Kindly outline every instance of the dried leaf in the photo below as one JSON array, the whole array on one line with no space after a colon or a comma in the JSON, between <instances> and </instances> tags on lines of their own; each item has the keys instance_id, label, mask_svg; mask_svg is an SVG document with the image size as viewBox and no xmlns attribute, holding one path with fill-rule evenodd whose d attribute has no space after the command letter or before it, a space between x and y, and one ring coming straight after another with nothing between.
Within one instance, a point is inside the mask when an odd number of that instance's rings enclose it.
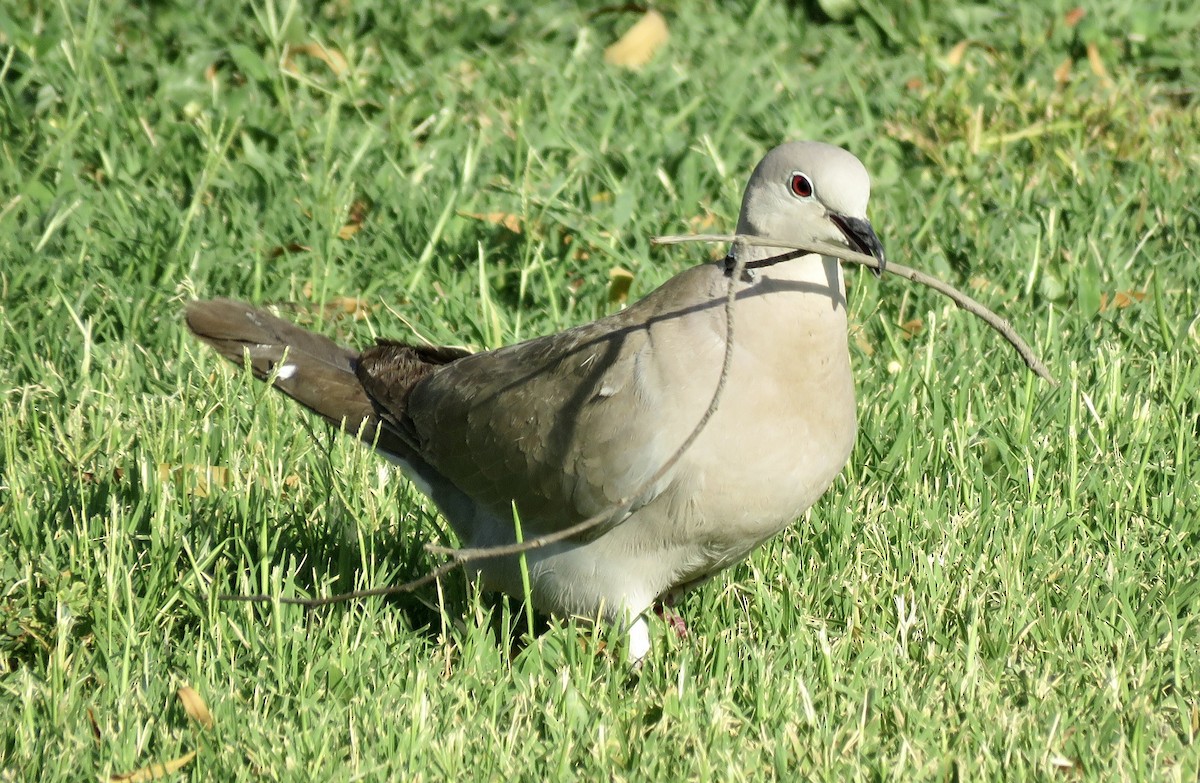
<instances>
[{"instance_id":1,"label":"dried leaf","mask_svg":"<svg viewBox=\"0 0 1200 783\"><path fill-rule=\"evenodd\" d=\"M339 230L338 235L340 239L348 240L361 229L366 217L370 210L370 203L363 199L357 199L352 204L349 210L346 224Z\"/></svg>"},{"instance_id":2,"label":"dried leaf","mask_svg":"<svg viewBox=\"0 0 1200 783\"><path fill-rule=\"evenodd\" d=\"M85 470L80 472L80 479L83 483L90 484L97 483L101 480L94 471ZM112 481L119 483L123 481L125 476L125 470L120 467L116 467L111 470L110 476Z\"/></svg>"},{"instance_id":3,"label":"dried leaf","mask_svg":"<svg viewBox=\"0 0 1200 783\"><path fill-rule=\"evenodd\" d=\"M983 276L977 275L971 277L968 281L968 286L972 291L984 293L995 296L1006 296L1007 294L1004 288L995 282Z\"/></svg>"},{"instance_id":4,"label":"dried leaf","mask_svg":"<svg viewBox=\"0 0 1200 783\"><path fill-rule=\"evenodd\" d=\"M875 352L875 348L869 341L866 336L864 331L860 325L856 324L849 329L856 345L868 356L872 356Z\"/></svg>"},{"instance_id":5,"label":"dried leaf","mask_svg":"<svg viewBox=\"0 0 1200 783\"><path fill-rule=\"evenodd\" d=\"M1144 301L1147 295L1145 292L1129 290L1131 291L1120 291L1116 292L1110 296L1108 293L1101 293L1101 299L1099 312L1103 313L1111 309L1123 309L1129 307L1138 302Z\"/></svg>"},{"instance_id":6,"label":"dried leaf","mask_svg":"<svg viewBox=\"0 0 1200 783\"><path fill-rule=\"evenodd\" d=\"M151 764L133 772L113 775L108 779L114 783L120 782L125 783L143 783L163 778L183 768L195 758L197 752L193 751L163 764Z\"/></svg>"},{"instance_id":7,"label":"dried leaf","mask_svg":"<svg viewBox=\"0 0 1200 783\"><path fill-rule=\"evenodd\" d=\"M1069 56L1055 70L1053 76L1055 82L1061 85L1066 83L1070 79L1070 75L1074 62Z\"/></svg>"},{"instance_id":8,"label":"dried leaf","mask_svg":"<svg viewBox=\"0 0 1200 783\"><path fill-rule=\"evenodd\" d=\"M688 220L687 224L691 233L705 233L717 223L717 216L711 211L706 209L704 214L695 216Z\"/></svg>"},{"instance_id":9,"label":"dried leaf","mask_svg":"<svg viewBox=\"0 0 1200 783\"><path fill-rule=\"evenodd\" d=\"M585 243L578 243L575 247L572 253L572 259L578 261L585 261L590 259L590 253ZM572 238L569 236L564 237L564 245L570 245L572 242L566 241Z\"/></svg>"},{"instance_id":10,"label":"dried leaf","mask_svg":"<svg viewBox=\"0 0 1200 783\"><path fill-rule=\"evenodd\" d=\"M303 55L315 58L324 62L336 76L341 76L349 69L345 58L339 51L314 42L303 44L294 44L287 46L283 66L287 70L297 74L298 70L293 59L295 55Z\"/></svg>"},{"instance_id":11,"label":"dried leaf","mask_svg":"<svg viewBox=\"0 0 1200 783\"><path fill-rule=\"evenodd\" d=\"M97 745L100 745L102 741L102 733L93 710L90 706L86 709L86 713L94 739Z\"/></svg>"},{"instance_id":12,"label":"dried leaf","mask_svg":"<svg viewBox=\"0 0 1200 783\"><path fill-rule=\"evenodd\" d=\"M322 302L301 303L293 305L292 309L296 314L297 320L303 323L311 323L318 318L328 321L338 321L348 316L353 320L362 320L368 317L374 309L369 299L360 297L346 296L334 296ZM302 296L308 300L313 300L315 291L312 281L306 281L301 288Z\"/></svg>"},{"instance_id":13,"label":"dried leaf","mask_svg":"<svg viewBox=\"0 0 1200 783\"><path fill-rule=\"evenodd\" d=\"M369 316L371 309L370 303L366 299L355 297L336 296L322 305L321 310L324 317L328 320L349 316L354 320L362 320Z\"/></svg>"},{"instance_id":14,"label":"dried leaf","mask_svg":"<svg viewBox=\"0 0 1200 783\"><path fill-rule=\"evenodd\" d=\"M516 234L522 234L522 222L519 216L508 213L499 212L485 213L458 212L460 216L478 220L501 226Z\"/></svg>"},{"instance_id":15,"label":"dried leaf","mask_svg":"<svg viewBox=\"0 0 1200 783\"><path fill-rule=\"evenodd\" d=\"M1064 22L1067 27L1075 27L1086 15L1086 9L1082 7L1076 7L1069 10L1064 14Z\"/></svg>"},{"instance_id":16,"label":"dried leaf","mask_svg":"<svg viewBox=\"0 0 1200 783\"><path fill-rule=\"evenodd\" d=\"M898 326L902 330L904 339L910 339L921 333L924 327L923 320L919 318L913 318Z\"/></svg>"},{"instance_id":17,"label":"dried leaf","mask_svg":"<svg viewBox=\"0 0 1200 783\"><path fill-rule=\"evenodd\" d=\"M1093 74L1099 78L1107 85L1111 86L1112 82L1108 74L1095 43L1089 42L1086 47L1088 61Z\"/></svg>"},{"instance_id":18,"label":"dried leaf","mask_svg":"<svg viewBox=\"0 0 1200 783\"><path fill-rule=\"evenodd\" d=\"M963 40L954 46L948 53L945 58L945 63L952 68L957 68L961 63L970 44L969 40Z\"/></svg>"},{"instance_id":19,"label":"dried leaf","mask_svg":"<svg viewBox=\"0 0 1200 783\"><path fill-rule=\"evenodd\" d=\"M615 304L624 304L627 299L634 276L632 272L621 267L613 267L609 273L608 301L610 305Z\"/></svg>"},{"instance_id":20,"label":"dried leaf","mask_svg":"<svg viewBox=\"0 0 1200 783\"><path fill-rule=\"evenodd\" d=\"M350 206L348 218L350 222L360 223L364 221L366 216L370 210L371 205L369 201L365 199L356 199Z\"/></svg>"},{"instance_id":21,"label":"dried leaf","mask_svg":"<svg viewBox=\"0 0 1200 783\"><path fill-rule=\"evenodd\" d=\"M177 695L187 715L198 723L205 729L211 729L214 723L213 718L205 702L198 692L189 686L185 685L178 689Z\"/></svg>"},{"instance_id":22,"label":"dried leaf","mask_svg":"<svg viewBox=\"0 0 1200 783\"><path fill-rule=\"evenodd\" d=\"M585 653L592 652L592 643L595 642L594 654L602 654L607 647L607 643L603 640L599 639L595 639L590 635L581 633L576 637L581 651Z\"/></svg>"},{"instance_id":23,"label":"dried leaf","mask_svg":"<svg viewBox=\"0 0 1200 783\"><path fill-rule=\"evenodd\" d=\"M273 247L268 252L268 258L273 259L285 254L311 251L311 247L295 242L293 242L286 245Z\"/></svg>"},{"instance_id":24,"label":"dried leaf","mask_svg":"<svg viewBox=\"0 0 1200 783\"><path fill-rule=\"evenodd\" d=\"M654 10L649 10L619 39L605 50L604 58L607 63L621 67L636 69L644 66L667 41L669 37L666 21L660 13Z\"/></svg>"},{"instance_id":25,"label":"dried leaf","mask_svg":"<svg viewBox=\"0 0 1200 783\"><path fill-rule=\"evenodd\" d=\"M203 466L191 464L186 464L182 466L173 466L167 463L159 463L157 467L157 474L160 481L172 481L196 497L207 497L211 491L224 488L230 484L231 474L228 468L217 466Z\"/></svg>"}]
</instances>

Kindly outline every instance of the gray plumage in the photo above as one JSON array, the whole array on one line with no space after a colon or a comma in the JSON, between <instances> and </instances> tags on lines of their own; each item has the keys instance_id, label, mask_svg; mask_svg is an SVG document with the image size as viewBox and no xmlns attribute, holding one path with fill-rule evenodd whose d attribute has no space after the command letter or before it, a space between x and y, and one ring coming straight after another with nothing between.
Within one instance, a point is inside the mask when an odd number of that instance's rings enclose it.
<instances>
[{"instance_id":1,"label":"gray plumage","mask_svg":"<svg viewBox=\"0 0 1200 783\"><path fill-rule=\"evenodd\" d=\"M467 547L513 542L511 504L516 501L526 538L563 529L611 506L639 488L683 443L710 402L724 356L726 264L718 261L688 269L620 313L552 335L481 354L384 342L358 353L248 305L225 300L191 303L186 314L190 330L236 364L248 356L255 374L316 413L380 448L434 500ZM562 615L601 616L632 626L630 657L639 658L649 647L643 612L657 600L670 597L744 558L753 548L794 521L823 493L847 461L856 432L854 389L848 355L845 293L839 263L832 257L809 255L758 269L738 286L733 362L720 406L704 432L669 474L640 496L621 523L527 553L536 608ZM792 142L773 149L754 170L745 193L737 232L780 240L832 242L883 258L882 248L865 217L870 181L861 163L845 150L813 142ZM522 595L516 557L473 562L486 588ZM740 245L732 250L752 262L780 252Z\"/></svg>"}]
</instances>

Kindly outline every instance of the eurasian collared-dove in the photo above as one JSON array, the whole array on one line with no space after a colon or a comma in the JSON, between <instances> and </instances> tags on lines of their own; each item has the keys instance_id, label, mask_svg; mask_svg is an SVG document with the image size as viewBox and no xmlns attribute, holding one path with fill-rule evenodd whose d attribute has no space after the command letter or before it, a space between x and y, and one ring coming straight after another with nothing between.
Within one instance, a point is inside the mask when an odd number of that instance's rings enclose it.
<instances>
[{"instance_id":1,"label":"eurasian collared-dove","mask_svg":"<svg viewBox=\"0 0 1200 783\"><path fill-rule=\"evenodd\" d=\"M383 341L359 353L248 305L228 300L193 302L186 312L190 330L236 364L248 358L256 375L331 422L373 443L434 501L466 546L483 547L514 542L513 502L519 511L525 539L559 530L599 513L637 490L673 455L708 407L722 367L726 329L724 303L735 253L751 263L781 252L738 243L725 260L687 269L624 311L566 331L484 353ZM702 434L663 478L639 496L626 516L581 536L526 553L534 606L554 614L604 618L630 627L630 658L639 659L650 649L644 613L657 601L674 597L739 560L799 517L827 488L848 459L856 434L854 387L848 352L845 291L838 259L813 254L753 269L738 279L733 361L719 406ZM803 244L807 239L834 243L884 259L883 249L866 217L870 177L852 153L822 143L794 142L775 147L755 168L744 195L737 233ZM517 556L473 562L486 588L523 596Z\"/></svg>"}]
</instances>

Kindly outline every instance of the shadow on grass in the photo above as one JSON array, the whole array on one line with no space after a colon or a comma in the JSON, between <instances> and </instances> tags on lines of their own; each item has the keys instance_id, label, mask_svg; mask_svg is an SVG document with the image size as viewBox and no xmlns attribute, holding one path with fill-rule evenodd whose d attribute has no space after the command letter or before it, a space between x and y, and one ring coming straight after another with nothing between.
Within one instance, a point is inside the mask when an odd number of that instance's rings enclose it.
<instances>
[{"instance_id":1,"label":"shadow on grass","mask_svg":"<svg viewBox=\"0 0 1200 783\"><path fill-rule=\"evenodd\" d=\"M242 596L256 590L250 585L263 585L264 568L272 585L275 574L284 573L286 582L279 594L284 597L321 597L355 589L369 589L407 582L426 574L438 565L425 550L426 540L419 533L435 529L438 523L409 514L405 520L357 535L353 513L332 495L320 515L298 508L280 512L280 524L270 530L267 550L263 551L261 531L252 531L250 517L233 516L223 504L205 504L194 509L189 521L196 538L230 542L226 553L206 570L215 584ZM305 609L306 613L334 613L379 600L388 612L399 616L409 630L436 645L450 625L452 639L468 624L475 591L463 571L455 571L410 593L352 599L336 604ZM516 658L530 643L521 605L496 593L481 593L478 606L486 613L485 626L498 648L507 650L510 660ZM535 639L545 633L551 624L549 618L535 613L533 626ZM280 501L263 490L252 492L251 506ZM222 601L222 609L237 606L238 601Z\"/></svg>"}]
</instances>

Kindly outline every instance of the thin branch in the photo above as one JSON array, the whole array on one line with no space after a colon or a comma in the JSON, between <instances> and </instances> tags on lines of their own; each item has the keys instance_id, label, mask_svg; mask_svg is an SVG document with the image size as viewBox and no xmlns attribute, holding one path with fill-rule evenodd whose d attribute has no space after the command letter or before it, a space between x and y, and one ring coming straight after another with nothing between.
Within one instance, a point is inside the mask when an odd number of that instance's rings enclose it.
<instances>
[{"instance_id":1,"label":"thin branch","mask_svg":"<svg viewBox=\"0 0 1200 783\"><path fill-rule=\"evenodd\" d=\"M450 559L426 575L400 585L352 591L325 597L309 599L276 597L267 594L218 596L220 600L256 603L278 601L283 604L312 608L369 597L393 595L412 591L469 562L514 555L538 549L560 541L584 534L615 519L614 527L625 520L616 518L626 513L637 499L654 487L678 462L704 430L719 406L733 360L734 316L737 288L736 284L745 270L745 261L739 258L730 273L725 305L726 327L725 349L720 376L708 407L689 435L672 455L655 473L626 497L597 514L562 530L509 545L490 547L454 549L430 544L425 547L430 553L447 555Z\"/></svg>"},{"instance_id":2,"label":"thin branch","mask_svg":"<svg viewBox=\"0 0 1200 783\"><path fill-rule=\"evenodd\" d=\"M734 319L737 283L748 266L741 254L735 254L735 264L730 273L725 305L726 327L725 349L721 372L708 407L689 435L667 461L632 493L598 514L559 531L512 544L492 547L454 549L430 544L426 550L452 558L426 575L400 585L353 591L322 598L307 599L275 597L264 594L242 596L221 594L220 600L262 603L277 600L282 604L318 607L345 601L410 592L469 562L515 555L537 549L585 534L612 521L613 528L625 520L617 518L627 513L635 501L654 487L678 462L701 434L719 407L732 362L734 346ZM999 333L1016 349L1028 367L1041 377L1057 385L1050 372L1008 322L972 298L943 282L917 270L890 262L884 265L873 257L816 239L801 245L743 235L705 235L656 237L654 244L676 244L688 242L729 242L778 248L792 251L748 264L756 269L795 258L799 253L816 252L900 276L933 289L947 296L961 308L977 316Z\"/></svg>"},{"instance_id":3,"label":"thin branch","mask_svg":"<svg viewBox=\"0 0 1200 783\"><path fill-rule=\"evenodd\" d=\"M959 307L980 318L1003 337L1018 353L1029 369L1039 376L1057 386L1058 382L1028 344L1024 341L1007 320L999 316L977 301L946 283L923 272L888 261L886 265L882 264L875 258L846 248L817 240L812 240L802 245L745 235L731 235L702 234L695 235L655 237L652 241L656 244L677 244L691 242L742 242L746 244L793 250L806 250L836 257L843 261L861 265L877 270L897 275L935 290L951 299ZM767 259L761 265L775 263L777 259Z\"/></svg>"},{"instance_id":4,"label":"thin branch","mask_svg":"<svg viewBox=\"0 0 1200 783\"><path fill-rule=\"evenodd\" d=\"M402 584L378 588L363 589L333 595L328 597L307 599L286 597L277 597L267 594L238 595L232 594L219 594L218 600L224 601L254 603L277 602L286 605L296 605L313 608L346 601L379 596L386 596L411 592L439 578L460 566L459 562L451 560L418 578Z\"/></svg>"}]
</instances>

